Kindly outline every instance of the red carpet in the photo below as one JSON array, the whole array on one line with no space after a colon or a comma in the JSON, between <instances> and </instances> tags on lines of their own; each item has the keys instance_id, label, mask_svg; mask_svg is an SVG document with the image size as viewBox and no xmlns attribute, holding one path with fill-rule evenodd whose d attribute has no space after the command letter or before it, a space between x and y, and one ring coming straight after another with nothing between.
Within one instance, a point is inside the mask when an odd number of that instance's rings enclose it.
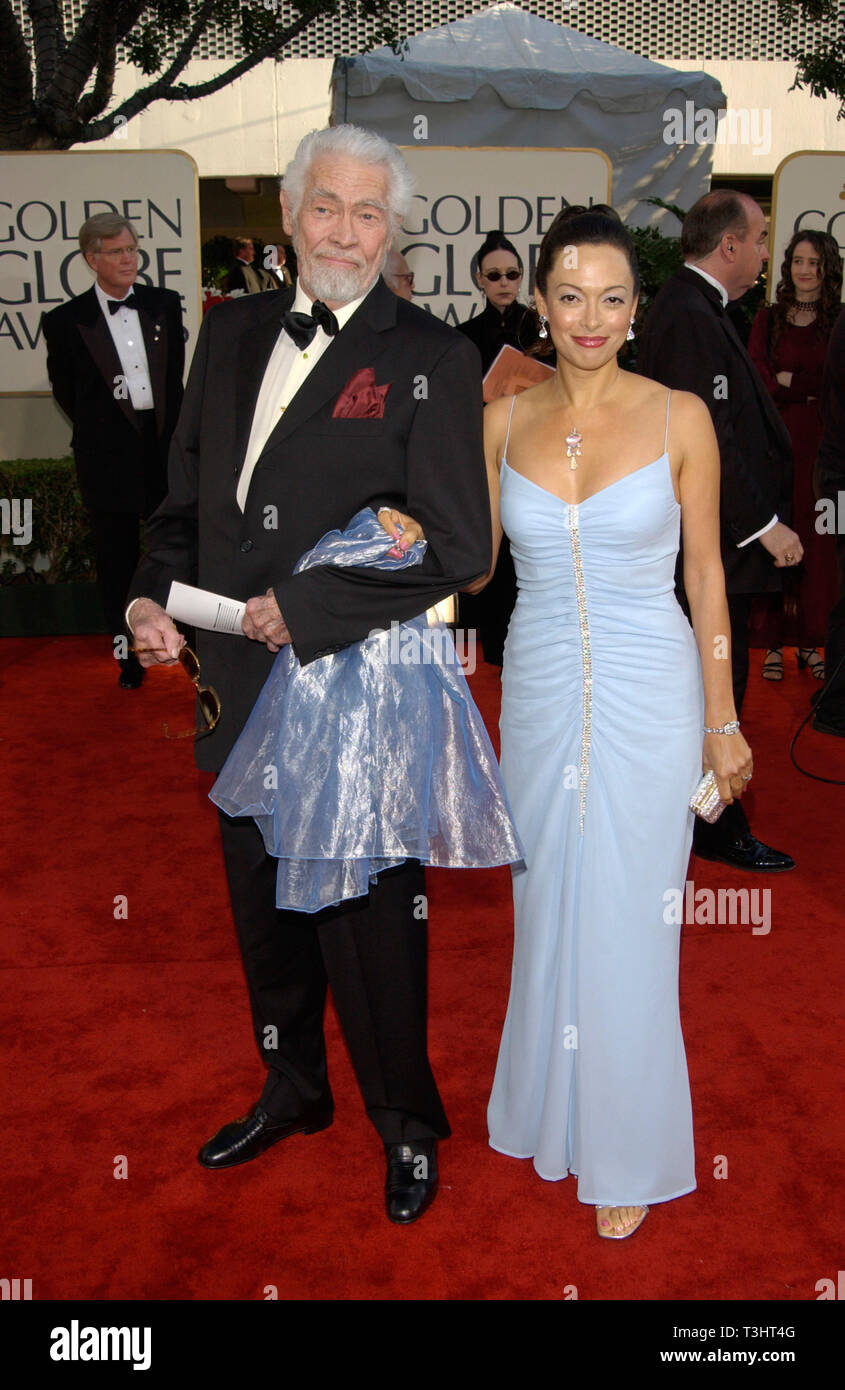
<instances>
[{"instance_id":1,"label":"red carpet","mask_svg":"<svg viewBox=\"0 0 845 1390\"><path fill-rule=\"evenodd\" d=\"M789 764L786 746L816 684L786 655L787 677L780 686L763 685L756 653L744 723L755 753L754 792L748 803L756 832L799 860L795 873L749 877L692 861L694 886L771 889L771 932L754 936L750 925L689 925L683 932L681 996L695 1115L698 1191L652 1210L641 1232L622 1245L597 1240L591 1211L576 1201L574 1182L544 1183L528 1163L500 1157L487 1147L485 1113L509 982L511 919L508 870L430 874L430 1045L454 1138L441 1146L441 1192L430 1214L410 1229L392 1227L383 1216L381 1146L364 1113L333 1014L326 1021L336 1111L334 1127L311 1138L297 1136L241 1169L211 1174L196 1164L196 1149L220 1124L247 1111L262 1083L228 908L208 776L195 772L190 744L164 741L162 721L191 723L191 698L182 671L156 671L140 692L121 692L104 637L8 640L1 645L0 763L5 773L2 956L6 1091L2 1128L2 1277L31 1278L33 1299L263 1299L272 1284L281 1299L562 1299L575 1285L579 1299L810 1300L843 1263L837 1203L842 1137L837 1025L842 974L842 789L805 780ZM808 731L801 739L803 761L828 776L845 777L845 742ZM498 678L482 666L473 687L492 729L497 719Z\"/></svg>"}]
</instances>

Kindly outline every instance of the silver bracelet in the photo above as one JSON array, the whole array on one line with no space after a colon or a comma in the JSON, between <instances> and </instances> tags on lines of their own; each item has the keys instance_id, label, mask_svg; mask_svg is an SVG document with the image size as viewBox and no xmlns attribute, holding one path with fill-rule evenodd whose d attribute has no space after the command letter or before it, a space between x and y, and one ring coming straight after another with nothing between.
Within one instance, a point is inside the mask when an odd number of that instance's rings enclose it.
<instances>
[{"instance_id":1,"label":"silver bracelet","mask_svg":"<svg viewBox=\"0 0 845 1390\"><path fill-rule=\"evenodd\" d=\"M704 726L704 733L733 735L740 731L740 722L737 720L727 722L723 727L712 727Z\"/></svg>"}]
</instances>

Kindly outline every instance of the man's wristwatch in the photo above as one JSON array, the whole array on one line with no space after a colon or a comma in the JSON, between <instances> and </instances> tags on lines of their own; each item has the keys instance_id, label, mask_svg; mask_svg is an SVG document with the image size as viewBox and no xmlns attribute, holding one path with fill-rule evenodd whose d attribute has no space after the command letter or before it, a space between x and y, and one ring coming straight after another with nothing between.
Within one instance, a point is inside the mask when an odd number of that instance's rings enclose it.
<instances>
[{"instance_id":1,"label":"man's wristwatch","mask_svg":"<svg viewBox=\"0 0 845 1390\"><path fill-rule=\"evenodd\" d=\"M712 727L704 726L704 733L733 735L740 731L740 724L738 720L733 720L720 727Z\"/></svg>"}]
</instances>

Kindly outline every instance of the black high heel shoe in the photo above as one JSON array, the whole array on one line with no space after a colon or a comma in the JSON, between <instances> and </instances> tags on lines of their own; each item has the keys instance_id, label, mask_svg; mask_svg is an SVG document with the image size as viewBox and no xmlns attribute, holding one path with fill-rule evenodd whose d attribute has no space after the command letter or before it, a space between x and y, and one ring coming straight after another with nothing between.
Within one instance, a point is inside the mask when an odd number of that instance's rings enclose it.
<instances>
[{"instance_id":1,"label":"black high heel shoe","mask_svg":"<svg viewBox=\"0 0 845 1390\"><path fill-rule=\"evenodd\" d=\"M765 655L761 670L761 674L764 679L771 681L783 681L783 666L782 649L768 649Z\"/></svg>"},{"instance_id":2,"label":"black high heel shoe","mask_svg":"<svg viewBox=\"0 0 845 1390\"><path fill-rule=\"evenodd\" d=\"M798 669L801 670L807 667L814 678L820 681L825 680L825 663L815 648L797 648L797 659Z\"/></svg>"}]
</instances>

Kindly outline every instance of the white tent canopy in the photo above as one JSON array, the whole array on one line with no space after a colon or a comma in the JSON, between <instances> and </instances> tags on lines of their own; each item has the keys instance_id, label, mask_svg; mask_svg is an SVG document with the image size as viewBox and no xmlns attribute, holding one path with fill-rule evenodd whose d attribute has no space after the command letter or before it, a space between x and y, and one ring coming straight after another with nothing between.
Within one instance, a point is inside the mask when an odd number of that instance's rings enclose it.
<instances>
[{"instance_id":1,"label":"white tent canopy","mask_svg":"<svg viewBox=\"0 0 845 1390\"><path fill-rule=\"evenodd\" d=\"M588 147L602 149L613 163L613 204L630 225L649 225L668 216L640 201L654 195L687 208L709 188L713 145L693 143L694 113L704 110L715 112L727 105L720 84L704 72L680 72L524 12L511 4L498 4L471 16L411 37L401 57L388 48L336 61L333 76L333 119L373 128L398 144L414 143L414 118L424 114L428 123L427 140L434 145L533 147ZM681 112L690 143L665 143L663 136L677 126L666 113Z\"/></svg>"}]
</instances>

